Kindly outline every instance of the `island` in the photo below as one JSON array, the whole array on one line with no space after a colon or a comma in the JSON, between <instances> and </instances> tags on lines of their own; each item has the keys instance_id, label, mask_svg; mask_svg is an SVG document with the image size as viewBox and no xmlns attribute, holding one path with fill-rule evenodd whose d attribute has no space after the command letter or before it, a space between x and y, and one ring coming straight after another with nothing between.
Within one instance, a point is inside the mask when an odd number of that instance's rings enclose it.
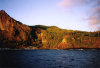
<instances>
[{"instance_id":1,"label":"island","mask_svg":"<svg viewBox=\"0 0 100 68\"><path fill-rule=\"evenodd\" d=\"M24 24L19 21L18 21L11 17L3 10L1 10L0 13L0 49L4 48L19 49L99 49L100 47L100 31L91 32L85 31L72 30L64 29L58 28L60 27L52 26L39 25L29 26Z\"/></svg>"}]
</instances>

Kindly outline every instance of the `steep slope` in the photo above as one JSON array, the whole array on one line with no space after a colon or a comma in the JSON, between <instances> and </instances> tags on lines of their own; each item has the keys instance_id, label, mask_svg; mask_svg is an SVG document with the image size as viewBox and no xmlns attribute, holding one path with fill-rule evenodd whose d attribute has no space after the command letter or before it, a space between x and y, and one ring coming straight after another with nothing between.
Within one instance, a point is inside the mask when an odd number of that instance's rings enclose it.
<instances>
[{"instance_id":1,"label":"steep slope","mask_svg":"<svg viewBox=\"0 0 100 68\"><path fill-rule=\"evenodd\" d=\"M24 25L18 21L17 21L9 16L4 10L1 10L0 13L0 39L3 43L1 44L5 44L8 45L6 44L9 40L9 43L11 41L15 41L17 42L22 41L20 42L26 41L30 39L30 36L31 28L25 25Z\"/></svg>"}]
</instances>

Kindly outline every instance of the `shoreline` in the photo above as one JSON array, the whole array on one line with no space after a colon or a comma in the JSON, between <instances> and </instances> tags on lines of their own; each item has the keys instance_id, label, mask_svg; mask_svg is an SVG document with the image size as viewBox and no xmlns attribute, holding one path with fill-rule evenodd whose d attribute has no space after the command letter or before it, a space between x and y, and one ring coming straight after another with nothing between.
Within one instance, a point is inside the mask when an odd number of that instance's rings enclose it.
<instances>
[{"instance_id":1,"label":"shoreline","mask_svg":"<svg viewBox=\"0 0 100 68\"><path fill-rule=\"evenodd\" d=\"M31 49L25 48L27 49L21 48L17 48L13 49L9 48L0 48L0 50L82 50L80 51L85 50L100 50L100 48L75 48L63 49Z\"/></svg>"}]
</instances>

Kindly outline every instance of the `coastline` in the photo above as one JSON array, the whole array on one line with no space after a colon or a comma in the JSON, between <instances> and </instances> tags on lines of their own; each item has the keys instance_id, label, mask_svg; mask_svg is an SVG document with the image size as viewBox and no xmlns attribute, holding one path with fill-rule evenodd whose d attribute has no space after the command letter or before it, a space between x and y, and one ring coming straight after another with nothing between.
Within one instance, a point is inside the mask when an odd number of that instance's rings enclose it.
<instances>
[{"instance_id":1,"label":"coastline","mask_svg":"<svg viewBox=\"0 0 100 68\"><path fill-rule=\"evenodd\" d=\"M12 48L14 49L10 48L0 48L0 50L82 50L80 51L85 50L100 50L100 48L75 48L63 49L43 49L35 48L37 49L27 48Z\"/></svg>"}]
</instances>

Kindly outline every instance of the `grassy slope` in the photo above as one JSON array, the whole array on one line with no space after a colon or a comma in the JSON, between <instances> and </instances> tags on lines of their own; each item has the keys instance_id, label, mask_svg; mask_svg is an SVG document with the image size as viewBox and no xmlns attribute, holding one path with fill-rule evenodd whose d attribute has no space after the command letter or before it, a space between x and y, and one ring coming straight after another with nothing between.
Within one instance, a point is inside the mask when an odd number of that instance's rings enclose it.
<instances>
[{"instance_id":1,"label":"grassy slope","mask_svg":"<svg viewBox=\"0 0 100 68\"><path fill-rule=\"evenodd\" d=\"M38 36L37 40L42 42L39 44L43 44L41 46L35 45L40 48L57 49L55 48L59 49L58 48L60 49L73 48L100 48L100 42L99 44L100 38L100 32L99 31L95 32L91 32L79 31L75 31L71 30L61 29L55 26L50 26L36 25L37 26L33 26L32 28L39 29L40 30L40 34L39 31L36 35Z\"/></svg>"}]
</instances>

